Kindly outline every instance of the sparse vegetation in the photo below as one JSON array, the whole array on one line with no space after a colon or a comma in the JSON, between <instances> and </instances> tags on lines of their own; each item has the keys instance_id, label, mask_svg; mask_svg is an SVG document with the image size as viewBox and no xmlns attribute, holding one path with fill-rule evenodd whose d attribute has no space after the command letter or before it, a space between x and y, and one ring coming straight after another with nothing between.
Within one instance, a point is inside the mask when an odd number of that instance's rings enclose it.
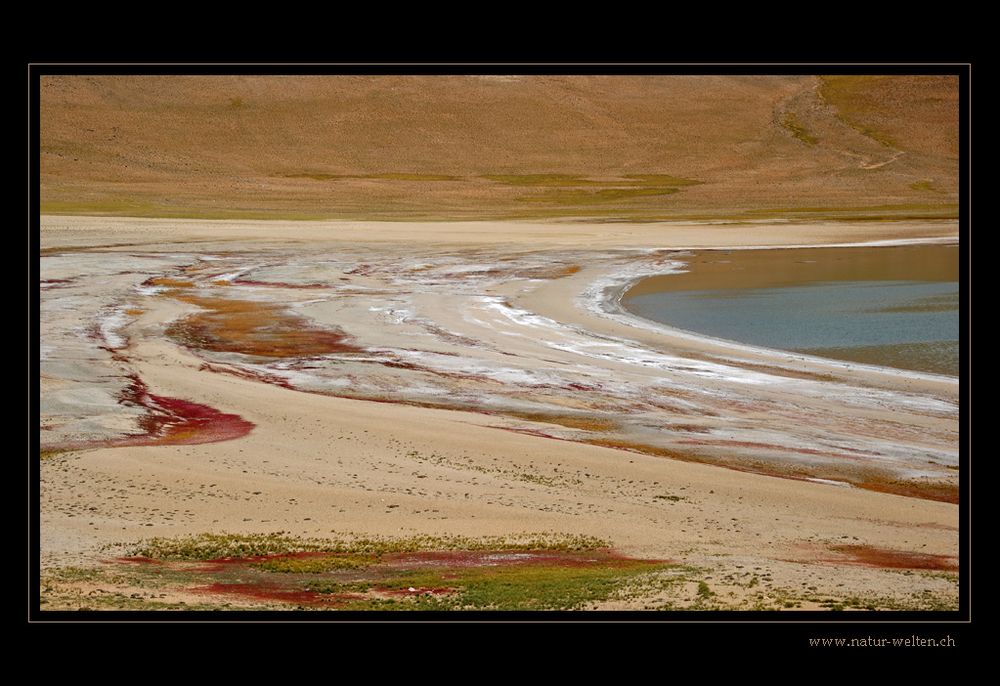
<instances>
[{"instance_id":1,"label":"sparse vegetation","mask_svg":"<svg viewBox=\"0 0 1000 686\"><path fill-rule=\"evenodd\" d=\"M580 189L556 189L548 190L541 194L521 197L520 202L555 203L568 206L607 203L652 196L665 196L679 192L678 188L664 187L658 188L601 188L596 190Z\"/></svg>"},{"instance_id":2,"label":"sparse vegetation","mask_svg":"<svg viewBox=\"0 0 1000 686\"><path fill-rule=\"evenodd\" d=\"M57 457L69 452L68 450L60 448L41 448L39 455L41 460L45 460Z\"/></svg>"},{"instance_id":3,"label":"sparse vegetation","mask_svg":"<svg viewBox=\"0 0 1000 686\"><path fill-rule=\"evenodd\" d=\"M591 537L541 533L518 536L473 538L421 536L398 538L349 536L335 539L299 538L281 532L266 534L204 534L174 538L154 538L128 547L126 551L128 555L167 560L205 560L235 558L248 558L306 552L320 552L351 555L374 555L417 551L484 550L506 550L589 551L608 547L608 542Z\"/></svg>"},{"instance_id":4,"label":"sparse vegetation","mask_svg":"<svg viewBox=\"0 0 1000 686\"><path fill-rule=\"evenodd\" d=\"M604 541L588 537L547 533L505 537L470 538L456 537L367 538L351 536L335 539L302 539L280 533L253 535L207 534L170 539L157 538L126 547L128 552L142 557L124 558L112 566L51 570L42 577L43 608L77 606L89 609L225 609L233 606L349 610L558 610L581 609L607 600L639 597L673 583L687 572L687 568L666 562L625 558L609 552ZM327 554L302 552L308 549L332 550Z\"/></svg>"},{"instance_id":5,"label":"sparse vegetation","mask_svg":"<svg viewBox=\"0 0 1000 686\"><path fill-rule=\"evenodd\" d=\"M787 162L800 171L793 180L774 171L782 166L774 151L760 145L776 106L788 99L790 85L811 93L815 78L782 79L746 77L747 88L734 84L733 77L629 77L598 79L559 77L546 87L531 79L502 82L503 98L473 79L426 77L360 77L338 80L216 76L193 79L135 77L52 77L42 92L42 213L207 219L252 219L437 220L581 218L612 221L718 219L792 199L805 205L856 198L874 204L918 178L935 178L948 191L947 171L957 158L957 80L952 77L834 76L823 77L818 94L832 107L795 111L788 130L803 143ZM836 130L856 139L836 118L892 150L921 151L906 174L880 174L856 185L847 176L830 185L832 167L812 164L812 138L839 149ZM736 150L742 172L733 176L726 167ZM214 126L217 117L239 120L240 127ZM758 182L750 193L740 179L751 173ZM209 140L213 154L202 154Z\"/></svg>"},{"instance_id":6,"label":"sparse vegetation","mask_svg":"<svg viewBox=\"0 0 1000 686\"><path fill-rule=\"evenodd\" d=\"M341 569L359 569L371 566L378 561L378 555L358 555L344 554L342 555L326 555L311 557L284 557L265 560L251 565L255 568L270 572L275 572L293 574L318 574Z\"/></svg>"},{"instance_id":7,"label":"sparse vegetation","mask_svg":"<svg viewBox=\"0 0 1000 686\"><path fill-rule=\"evenodd\" d=\"M782 120L782 126L788 130L797 139L808 145L814 146L818 144L819 140L808 131L801 123L793 112L786 112Z\"/></svg>"},{"instance_id":8,"label":"sparse vegetation","mask_svg":"<svg viewBox=\"0 0 1000 686\"><path fill-rule=\"evenodd\" d=\"M860 75L821 76L820 96L827 102L835 107L840 119L863 135L885 147L895 149L899 147L897 141L885 131L869 124L870 120L878 116L878 109L875 100L879 91L879 84L893 77Z\"/></svg>"}]
</instances>

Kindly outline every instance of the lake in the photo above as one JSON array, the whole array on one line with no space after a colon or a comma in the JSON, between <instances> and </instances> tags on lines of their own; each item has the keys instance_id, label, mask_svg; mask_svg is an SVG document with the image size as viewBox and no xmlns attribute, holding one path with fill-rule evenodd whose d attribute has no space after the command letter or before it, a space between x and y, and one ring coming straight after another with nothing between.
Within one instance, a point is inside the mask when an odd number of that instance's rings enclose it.
<instances>
[{"instance_id":1,"label":"lake","mask_svg":"<svg viewBox=\"0 0 1000 686\"><path fill-rule=\"evenodd\" d=\"M622 299L623 306L633 314L680 329L747 344L869 364L957 376L959 372L959 254L958 245L917 245L911 246L723 251L702 251L683 258L688 272L647 277L630 289Z\"/></svg>"}]
</instances>

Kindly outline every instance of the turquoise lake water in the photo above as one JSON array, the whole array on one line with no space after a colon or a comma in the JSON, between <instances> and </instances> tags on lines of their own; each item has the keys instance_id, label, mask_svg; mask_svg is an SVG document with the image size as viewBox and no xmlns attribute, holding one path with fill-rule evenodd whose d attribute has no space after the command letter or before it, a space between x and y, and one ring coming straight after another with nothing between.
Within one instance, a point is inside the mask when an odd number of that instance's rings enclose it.
<instances>
[{"instance_id":1,"label":"turquoise lake water","mask_svg":"<svg viewBox=\"0 0 1000 686\"><path fill-rule=\"evenodd\" d=\"M622 301L628 310L637 315L681 329L739 342L826 357L942 374L959 375L959 286L957 278L957 249L941 246L902 249L864 248L797 251L781 250L782 256L741 255L734 252L724 255L701 253L701 263L711 265L699 271L699 262L691 261L689 274L674 275L676 290L671 289L670 275L655 277L657 284L631 290ZM885 250L873 261L862 251ZM794 265L778 268L781 256L791 260ZM913 260L912 273L907 275L906 260ZM711 288L713 280L726 287ZM879 268L888 259L892 268Z\"/></svg>"}]
</instances>

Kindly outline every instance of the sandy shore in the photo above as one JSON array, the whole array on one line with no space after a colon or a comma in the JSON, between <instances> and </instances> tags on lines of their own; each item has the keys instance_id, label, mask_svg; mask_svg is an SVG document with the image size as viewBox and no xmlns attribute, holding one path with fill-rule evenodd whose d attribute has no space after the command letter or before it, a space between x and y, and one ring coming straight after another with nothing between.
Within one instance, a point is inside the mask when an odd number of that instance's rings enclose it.
<instances>
[{"instance_id":1,"label":"sandy shore","mask_svg":"<svg viewBox=\"0 0 1000 686\"><path fill-rule=\"evenodd\" d=\"M629 279L667 269L689 248L815 245L958 237L955 224L868 223L703 225L637 224L216 222L42 217L42 448L72 448L41 460L42 569L93 565L110 555L104 546L158 536L208 532L284 532L317 537L332 533L489 535L547 531L598 536L632 556L673 560L699 569L720 607L751 608L794 597L798 607L819 607L818 596L888 598L908 606L943 607L957 603L956 576L870 563L861 549L952 559L958 554L958 506L940 494L955 491L958 445L958 383L947 378L898 373L723 345L632 320L613 308L613 296ZM184 399L253 422L252 432L233 440L199 444L124 445L121 436L136 434L146 410L120 400L137 378L157 397ZM312 338L280 359L256 357L259 331L247 323L247 302L340 336Z\"/></svg>"}]
</instances>

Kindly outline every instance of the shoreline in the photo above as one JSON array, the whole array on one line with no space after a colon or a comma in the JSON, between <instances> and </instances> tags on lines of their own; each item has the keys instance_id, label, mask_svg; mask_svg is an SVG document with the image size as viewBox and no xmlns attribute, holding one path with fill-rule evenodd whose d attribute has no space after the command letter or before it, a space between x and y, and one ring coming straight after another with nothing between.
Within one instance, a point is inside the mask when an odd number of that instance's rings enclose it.
<instances>
[{"instance_id":1,"label":"shoreline","mask_svg":"<svg viewBox=\"0 0 1000 686\"><path fill-rule=\"evenodd\" d=\"M959 376L943 374L850 361L767 347L714 336L673 326L634 314L622 302L627 293L641 282L652 277L669 275L684 272L686 264L681 257L674 265L682 268L633 276L619 286L606 288L603 302L593 304L596 308L632 326L654 330L675 337L730 348L734 352L744 352L791 361L801 361L818 367L827 366L841 370L851 369L883 375L893 375L933 382L952 382L958 386ZM700 248L698 252L717 252L743 250L783 250L819 248L823 249L879 247L891 247L909 245L959 245L958 240L948 237L901 240L875 241L863 243L804 245ZM680 249L675 252L686 252L694 249Z\"/></svg>"}]
</instances>

